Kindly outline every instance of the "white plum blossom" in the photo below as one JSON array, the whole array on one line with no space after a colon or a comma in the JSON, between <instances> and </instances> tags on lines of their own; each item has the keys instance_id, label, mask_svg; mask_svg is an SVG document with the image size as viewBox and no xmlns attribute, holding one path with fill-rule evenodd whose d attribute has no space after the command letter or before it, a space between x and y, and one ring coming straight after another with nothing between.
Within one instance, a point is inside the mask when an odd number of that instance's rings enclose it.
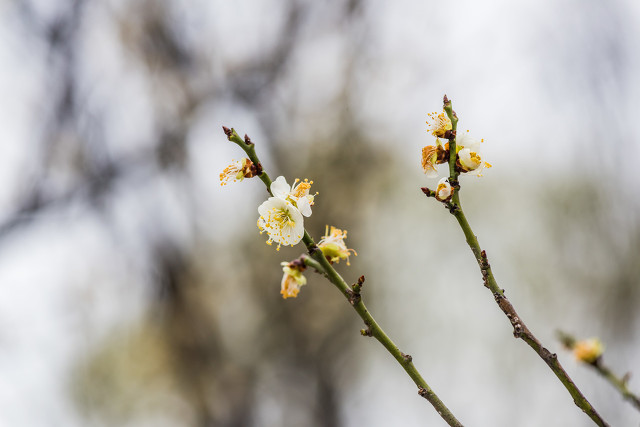
<instances>
[{"instance_id":1,"label":"white plum blossom","mask_svg":"<svg viewBox=\"0 0 640 427\"><path fill-rule=\"evenodd\" d=\"M456 145L458 153L458 158L463 172L470 173L478 176L482 176L481 172L485 168L490 168L492 165L482 160L480 153L482 140L477 140L473 138L467 133L461 133L456 140Z\"/></svg>"},{"instance_id":2,"label":"white plum blossom","mask_svg":"<svg viewBox=\"0 0 640 427\"><path fill-rule=\"evenodd\" d=\"M260 215L257 225L262 232L266 231L269 235L268 244L274 242L278 243L278 249L283 245L294 245L301 241L304 234L303 216L311 216L314 196L309 194L309 190L312 183L307 180L301 181L296 179L293 186L289 186L283 176L279 177L271 183L270 189L273 196L259 206L258 211Z\"/></svg>"},{"instance_id":3,"label":"white plum blossom","mask_svg":"<svg viewBox=\"0 0 640 427\"><path fill-rule=\"evenodd\" d=\"M312 212L311 207L314 202L314 195L310 195L309 191L313 181L309 181L306 179L303 181L296 179L293 185L289 186L286 180L283 176L280 176L273 181L270 187L273 196L289 202L295 206L305 217L309 217Z\"/></svg>"},{"instance_id":4,"label":"white plum blossom","mask_svg":"<svg viewBox=\"0 0 640 427\"><path fill-rule=\"evenodd\" d=\"M261 233L266 231L269 237L267 244L274 242L278 243L278 251L281 245L295 245L302 239L304 232L303 217L300 211L288 201L277 197L271 197L259 206L258 211L260 216L257 223Z\"/></svg>"},{"instance_id":5,"label":"white plum blossom","mask_svg":"<svg viewBox=\"0 0 640 427\"><path fill-rule=\"evenodd\" d=\"M426 122L429 126L429 130L432 135L438 138L445 137L447 131L452 131L452 125L451 121L444 111L439 113L435 112L428 114L429 118Z\"/></svg>"}]
</instances>

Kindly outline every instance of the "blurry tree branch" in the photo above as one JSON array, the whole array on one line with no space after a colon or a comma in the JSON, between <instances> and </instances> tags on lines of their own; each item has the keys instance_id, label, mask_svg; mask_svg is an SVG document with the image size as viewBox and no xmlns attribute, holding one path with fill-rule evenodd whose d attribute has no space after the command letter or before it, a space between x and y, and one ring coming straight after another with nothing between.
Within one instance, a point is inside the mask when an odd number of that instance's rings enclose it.
<instances>
[{"instance_id":1,"label":"blurry tree branch","mask_svg":"<svg viewBox=\"0 0 640 427\"><path fill-rule=\"evenodd\" d=\"M29 165L34 171L32 178L22 180L12 211L0 220L0 244L14 234L47 221L47 213L81 205L88 213L104 220L104 226L116 228L108 214L119 201L121 189L141 187L165 179L177 184L181 195L187 195L187 203L181 206L190 227L197 227L197 215L190 178L189 135L203 108L232 99L251 111L269 135L274 133L273 106L281 101L272 96L299 44L298 32L311 5L294 0L282 2L284 18L272 46L259 50L255 55L216 74L211 69L217 54L211 43L192 44L180 34L179 9L171 1L141 0L117 5L87 0L74 0L58 7L53 18L39 12L38 6L29 1L15 3L22 25L35 43L45 46L47 68L41 77L47 90L33 126L37 141L29 155ZM293 359L297 365L292 374L304 373L310 391L301 391L291 377L277 380L299 398L309 400L299 411L307 420L302 425L335 426L340 424L338 369L325 362L337 342L347 350L340 340L345 319L336 316L331 322L315 323L317 334L310 338L304 321L290 327L292 314L268 303L269 294L252 293L264 315L274 317L270 334L254 331L260 347L249 364L236 361L223 341L224 324L217 323L221 304L211 287L223 287L215 269L200 271L193 264L216 265L206 254L211 243L195 232L182 243L154 228L146 237L144 252L133 254L128 261L137 266L149 259L150 281L157 294L150 307L154 329L158 329L170 361L166 374L178 380L179 388L171 391L182 398L198 426L244 426L252 422L260 381L253 366L273 363L259 350L271 349L276 362L285 363ZM88 46L86 34L97 14L111 20L117 41L127 54L124 59L150 89L152 134L144 137L143 148L134 146L115 155L112 146L121 142L109 140L107 116L110 109L127 109L127 105L116 104L116 98L92 99L96 85L83 66L93 57L101 54L99 42ZM96 406L110 407L119 397L117 392L108 394ZM102 385L99 374L87 379L98 396ZM257 290L265 278L248 271ZM118 366L102 366L110 377L118 376ZM59 170L71 176L60 184L54 181ZM282 328L288 327L284 346L279 343ZM117 347L102 351L126 353L126 349ZM89 406L91 417L102 408ZM124 405L143 406L144 402L124 402ZM91 400L80 396L79 405ZM114 237L116 245L122 245L119 236ZM287 405L285 396L277 404ZM97 354L95 363L103 361Z\"/></svg>"},{"instance_id":2,"label":"blurry tree branch","mask_svg":"<svg viewBox=\"0 0 640 427\"><path fill-rule=\"evenodd\" d=\"M628 382L631 377L631 373L627 373L621 378L616 375L609 367L604 364L602 355L600 354L592 360L587 360L583 358L578 359L592 368L620 392L624 399L628 401L638 410L640 410L640 397L629 390L627 386ZM557 335L560 342L569 350L574 350L579 342L575 338L574 336L562 331L557 331Z\"/></svg>"}]
</instances>

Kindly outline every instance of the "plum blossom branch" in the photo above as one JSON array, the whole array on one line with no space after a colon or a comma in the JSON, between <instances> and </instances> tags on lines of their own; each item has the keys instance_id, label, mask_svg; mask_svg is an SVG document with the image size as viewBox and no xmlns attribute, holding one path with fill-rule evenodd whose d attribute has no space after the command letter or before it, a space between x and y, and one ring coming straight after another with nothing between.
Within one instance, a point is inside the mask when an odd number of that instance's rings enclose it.
<instances>
[{"instance_id":1,"label":"plum blossom branch","mask_svg":"<svg viewBox=\"0 0 640 427\"><path fill-rule=\"evenodd\" d=\"M637 410L640 410L640 397L629 390L627 384L632 374L627 373L621 378L614 374L612 370L604 364L603 359L604 347L600 341L596 338L578 341L571 335L561 331L557 331L557 336L559 340L567 350L572 350L577 360L589 366L604 378L619 391L623 398L630 402Z\"/></svg>"},{"instance_id":2,"label":"plum blossom branch","mask_svg":"<svg viewBox=\"0 0 640 427\"><path fill-rule=\"evenodd\" d=\"M484 284L492 293L495 301L511 323L514 337L522 339L536 352L549 367L569 392L577 406L591 418L593 422L600 426L608 425L584 396L563 368L558 360L557 355L547 350L528 328L504 294L504 290L499 287L494 276L485 251L481 249L480 245L470 226L462 208L459 195L460 189L458 178L461 173L480 171L485 167L491 167L489 163L483 162L475 148L478 144L468 144L466 136L465 143L469 146L463 146L457 137L457 127L458 119L457 114L453 111L451 102L445 94L443 101L443 108L451 124L441 121L445 126L442 135L448 139L448 148L449 183L453 189L453 194L444 199L440 198L440 190L433 191L425 187L421 190L429 197L434 197L441 201L458 222L465 236L467 243L475 257L480 269ZM437 132L432 131L435 137Z\"/></svg>"},{"instance_id":3,"label":"plum blossom branch","mask_svg":"<svg viewBox=\"0 0 640 427\"><path fill-rule=\"evenodd\" d=\"M351 288L331 264L344 258L348 261L349 254L356 251L348 250L344 244L346 233L332 226L318 246L304 227L301 239L307 248L309 254L289 263L283 263L284 276L281 291L284 297L295 297L300 288L306 281L301 274L304 267L311 267L324 276L342 293L365 324L366 329L361 330L361 335L373 337L383 345L402 367L418 388L418 394L431 403L441 417L451 426L463 426L429 386L416 368L410 355L403 353L378 324L362 301L361 290L364 280L364 275ZM261 174L257 174L267 187L269 193L280 201L274 202L263 212L271 212L272 217L278 216L277 221L301 224L301 219L292 217L297 216L291 207L298 208L296 201L286 201L290 206L284 204L286 199L278 196L279 189L273 186L278 180L272 181L260 165ZM255 152L255 146L247 135L243 141L233 129L222 127L228 139L241 147L256 166L261 164ZM271 231L266 225L271 223L265 217L261 227L273 238ZM278 234L284 230L280 227L275 234L274 241L278 241ZM282 244L290 244L295 239L287 240L285 235ZM264 214L260 212L263 219Z\"/></svg>"}]
</instances>

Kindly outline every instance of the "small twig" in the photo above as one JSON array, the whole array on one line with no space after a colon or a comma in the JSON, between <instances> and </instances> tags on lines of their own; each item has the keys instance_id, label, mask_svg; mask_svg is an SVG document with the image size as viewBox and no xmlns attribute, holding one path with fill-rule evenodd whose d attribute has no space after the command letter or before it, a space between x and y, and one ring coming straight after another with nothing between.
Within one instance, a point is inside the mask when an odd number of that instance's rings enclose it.
<instances>
[{"instance_id":1,"label":"small twig","mask_svg":"<svg viewBox=\"0 0 640 427\"><path fill-rule=\"evenodd\" d=\"M603 356L600 356L591 362L583 361L583 363L589 366L604 378L619 391L623 398L630 402L637 410L640 410L640 397L629 390L627 384L630 378L631 374L627 373L621 377L621 378L614 374L612 370L603 363ZM557 331L557 335L560 342L569 350L573 350L577 342L577 341L573 336L562 331Z\"/></svg>"}]
</instances>

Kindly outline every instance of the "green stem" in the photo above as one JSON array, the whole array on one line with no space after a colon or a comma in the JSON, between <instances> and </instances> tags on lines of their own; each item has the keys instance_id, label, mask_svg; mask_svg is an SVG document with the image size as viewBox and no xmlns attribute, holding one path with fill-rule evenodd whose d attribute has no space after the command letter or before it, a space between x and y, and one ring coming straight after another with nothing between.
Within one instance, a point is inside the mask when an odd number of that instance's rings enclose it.
<instances>
[{"instance_id":1,"label":"green stem","mask_svg":"<svg viewBox=\"0 0 640 427\"><path fill-rule=\"evenodd\" d=\"M418 394L431 403L441 417L451 426L462 427L462 425L428 385L414 365L410 355L402 353L392 340L385 333L369 312L361 299L359 290L355 293L337 272L318 248L305 228L303 240L311 257L304 257L305 264L315 269L326 277L347 299L364 322L368 329L361 330L362 334L376 338L396 360L418 387ZM245 152L254 164L261 164L255 152L255 147L248 137L240 138L234 129L223 128L229 140L239 145ZM270 194L271 180L264 170L259 176L266 186Z\"/></svg>"},{"instance_id":2,"label":"green stem","mask_svg":"<svg viewBox=\"0 0 640 427\"><path fill-rule=\"evenodd\" d=\"M235 143L241 147L245 152L250 160L256 165L261 165L256 153L255 152L255 143L254 145L246 135L244 140L242 139L233 128L229 129L230 128L223 127L225 133L230 141ZM266 186L271 195L270 187L272 182L270 178L266 172L263 170L258 176L263 182Z\"/></svg>"},{"instance_id":3,"label":"green stem","mask_svg":"<svg viewBox=\"0 0 640 427\"><path fill-rule=\"evenodd\" d=\"M410 355L403 353L379 325L370 313L360 297L359 293L355 294L318 248L306 229L303 240L312 258L305 258L305 264L315 269L326 277L344 295L367 326L366 330L361 331L363 335L371 336L380 342L402 367L419 389L419 394L430 402L442 418L451 426L463 426L429 386L419 372L413 363Z\"/></svg>"},{"instance_id":4,"label":"green stem","mask_svg":"<svg viewBox=\"0 0 640 427\"><path fill-rule=\"evenodd\" d=\"M467 242L480 268L484 284L492 293L497 304L509 320L513 328L514 337L522 339L541 357L569 392L577 406L581 409L599 426L608 426L584 396L560 364L555 354L546 349L527 327L504 294L504 290L499 287L492 272L486 253L481 247L463 211L459 196L460 188L458 184L450 202L446 204L449 210L456 218L465 236ZM449 143L450 149L449 168L451 185L457 184L457 179L459 174L456 170L457 155L456 151L455 134L458 118L452 108L451 101L444 95L444 108L452 123L453 137Z\"/></svg>"},{"instance_id":5,"label":"green stem","mask_svg":"<svg viewBox=\"0 0 640 427\"><path fill-rule=\"evenodd\" d=\"M455 183L459 174L456 170L457 151L456 146L456 138L458 118L455 112L453 111L451 101L444 95L444 109L452 124L451 138L449 138L449 171L450 175L449 179L452 186Z\"/></svg>"}]
</instances>

